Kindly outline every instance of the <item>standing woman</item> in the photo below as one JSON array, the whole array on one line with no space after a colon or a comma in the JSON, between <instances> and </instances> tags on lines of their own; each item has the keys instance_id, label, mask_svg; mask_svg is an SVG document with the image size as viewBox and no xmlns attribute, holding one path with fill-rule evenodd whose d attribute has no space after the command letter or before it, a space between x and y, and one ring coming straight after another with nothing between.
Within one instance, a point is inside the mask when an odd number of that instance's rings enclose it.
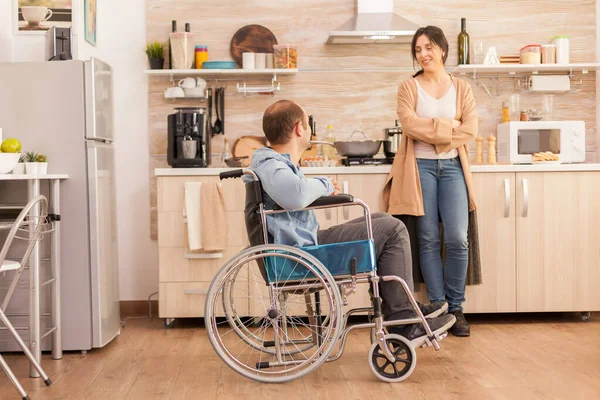
<instances>
[{"instance_id":1,"label":"standing woman","mask_svg":"<svg viewBox=\"0 0 600 400\"><path fill-rule=\"evenodd\" d=\"M451 312L457 318L451 332L458 336L470 336L470 328L463 313L470 241L476 239L476 229L470 229L469 213L475 209L469 160L468 143L476 138L478 127L476 106L471 88L467 82L449 75L443 67L448 56L448 42L442 30L433 25L418 29L412 40L411 50L413 58L421 68L413 77L403 82L398 89L398 115L403 131L403 137L384 191L384 198L390 214L416 216L416 236L421 270L430 302L447 301ZM445 248L445 263L441 260L441 245ZM440 222L442 226L443 237L441 241Z\"/></svg>"}]
</instances>

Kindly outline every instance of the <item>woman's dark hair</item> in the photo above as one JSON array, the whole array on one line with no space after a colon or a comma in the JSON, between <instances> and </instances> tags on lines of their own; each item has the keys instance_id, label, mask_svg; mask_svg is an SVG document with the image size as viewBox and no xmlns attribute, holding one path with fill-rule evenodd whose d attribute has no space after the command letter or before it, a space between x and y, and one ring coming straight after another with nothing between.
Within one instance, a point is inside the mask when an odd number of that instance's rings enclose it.
<instances>
[{"instance_id":1,"label":"woman's dark hair","mask_svg":"<svg viewBox=\"0 0 600 400\"><path fill-rule=\"evenodd\" d=\"M418 29L415 33L412 39L411 48L411 52L413 59L413 67L416 60L417 62L416 53L416 43L418 38L423 35L427 36L432 44L438 47L442 50L443 54L442 58L444 65L446 61L448 56L448 42L442 30L435 26L426 26ZM423 73L422 69L412 76L415 77Z\"/></svg>"}]
</instances>

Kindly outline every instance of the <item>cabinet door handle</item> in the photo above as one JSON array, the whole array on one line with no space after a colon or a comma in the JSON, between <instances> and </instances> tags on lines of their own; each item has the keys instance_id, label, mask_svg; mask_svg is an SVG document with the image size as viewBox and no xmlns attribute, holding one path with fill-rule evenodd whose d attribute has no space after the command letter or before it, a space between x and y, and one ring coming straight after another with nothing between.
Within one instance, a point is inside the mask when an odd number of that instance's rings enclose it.
<instances>
[{"instance_id":1,"label":"cabinet door handle","mask_svg":"<svg viewBox=\"0 0 600 400\"><path fill-rule=\"evenodd\" d=\"M526 218L528 215L529 201L529 197L528 180L525 178L522 179L523 191L523 218Z\"/></svg>"},{"instance_id":2,"label":"cabinet door handle","mask_svg":"<svg viewBox=\"0 0 600 400\"><path fill-rule=\"evenodd\" d=\"M348 181L343 181L343 186L342 190L344 194L349 194L349 185ZM349 218L349 214L348 207L343 207L343 216L344 220L348 220Z\"/></svg>"},{"instance_id":3,"label":"cabinet door handle","mask_svg":"<svg viewBox=\"0 0 600 400\"><path fill-rule=\"evenodd\" d=\"M184 289L184 294L191 294L200 295L204 295L208 293L208 290L206 289Z\"/></svg>"},{"instance_id":4,"label":"cabinet door handle","mask_svg":"<svg viewBox=\"0 0 600 400\"><path fill-rule=\"evenodd\" d=\"M510 188L510 180L508 179L504 179L505 199L505 203L504 216L505 218L509 218L510 214L510 203L511 199Z\"/></svg>"}]
</instances>

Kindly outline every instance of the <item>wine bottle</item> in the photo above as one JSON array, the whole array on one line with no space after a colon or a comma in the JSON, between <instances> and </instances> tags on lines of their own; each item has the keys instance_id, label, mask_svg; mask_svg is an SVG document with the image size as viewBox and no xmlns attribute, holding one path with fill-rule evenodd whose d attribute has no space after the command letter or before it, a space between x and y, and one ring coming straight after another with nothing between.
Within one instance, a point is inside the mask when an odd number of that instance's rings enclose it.
<instances>
[{"instance_id":1,"label":"wine bottle","mask_svg":"<svg viewBox=\"0 0 600 400\"><path fill-rule=\"evenodd\" d=\"M461 18L461 31L458 36L458 64L470 64L470 53L469 49L470 45L469 40L469 36L466 30L466 18Z\"/></svg>"},{"instance_id":2,"label":"wine bottle","mask_svg":"<svg viewBox=\"0 0 600 400\"><path fill-rule=\"evenodd\" d=\"M190 23L186 23L185 26L185 32L190 32Z\"/></svg>"},{"instance_id":3,"label":"wine bottle","mask_svg":"<svg viewBox=\"0 0 600 400\"><path fill-rule=\"evenodd\" d=\"M173 64L172 61L172 54L170 40L169 41L169 69L172 69ZM174 34L177 30L177 26L176 20L172 20L172 31Z\"/></svg>"}]
</instances>

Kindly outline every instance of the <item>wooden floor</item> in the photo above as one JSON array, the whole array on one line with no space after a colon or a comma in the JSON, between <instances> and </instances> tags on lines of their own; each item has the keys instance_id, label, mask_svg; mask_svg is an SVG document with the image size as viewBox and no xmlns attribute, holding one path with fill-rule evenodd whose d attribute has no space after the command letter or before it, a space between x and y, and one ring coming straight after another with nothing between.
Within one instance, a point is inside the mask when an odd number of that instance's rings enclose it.
<instances>
[{"instance_id":1,"label":"wooden floor","mask_svg":"<svg viewBox=\"0 0 600 400\"><path fill-rule=\"evenodd\" d=\"M436 353L433 349L419 349L416 370L407 381L396 384L382 383L372 374L366 361L369 342L367 332L352 332L346 351L339 361L327 364L300 380L280 385L258 384L238 375L223 364L209 344L201 321L177 321L174 329L164 329L161 319L129 319L120 336L104 349L92 351L87 354L67 353L62 360L55 361L45 354L43 364L54 383L47 389L40 380L27 378L28 368L25 358L20 355L6 355L7 361L16 373L32 399L262 399L290 400L295 399L512 399L600 399L600 314L594 314L590 323L583 323L577 314L472 316L472 336L468 338L449 337L442 342L442 350ZM0 369L0 399L19 399L17 393Z\"/></svg>"}]
</instances>

